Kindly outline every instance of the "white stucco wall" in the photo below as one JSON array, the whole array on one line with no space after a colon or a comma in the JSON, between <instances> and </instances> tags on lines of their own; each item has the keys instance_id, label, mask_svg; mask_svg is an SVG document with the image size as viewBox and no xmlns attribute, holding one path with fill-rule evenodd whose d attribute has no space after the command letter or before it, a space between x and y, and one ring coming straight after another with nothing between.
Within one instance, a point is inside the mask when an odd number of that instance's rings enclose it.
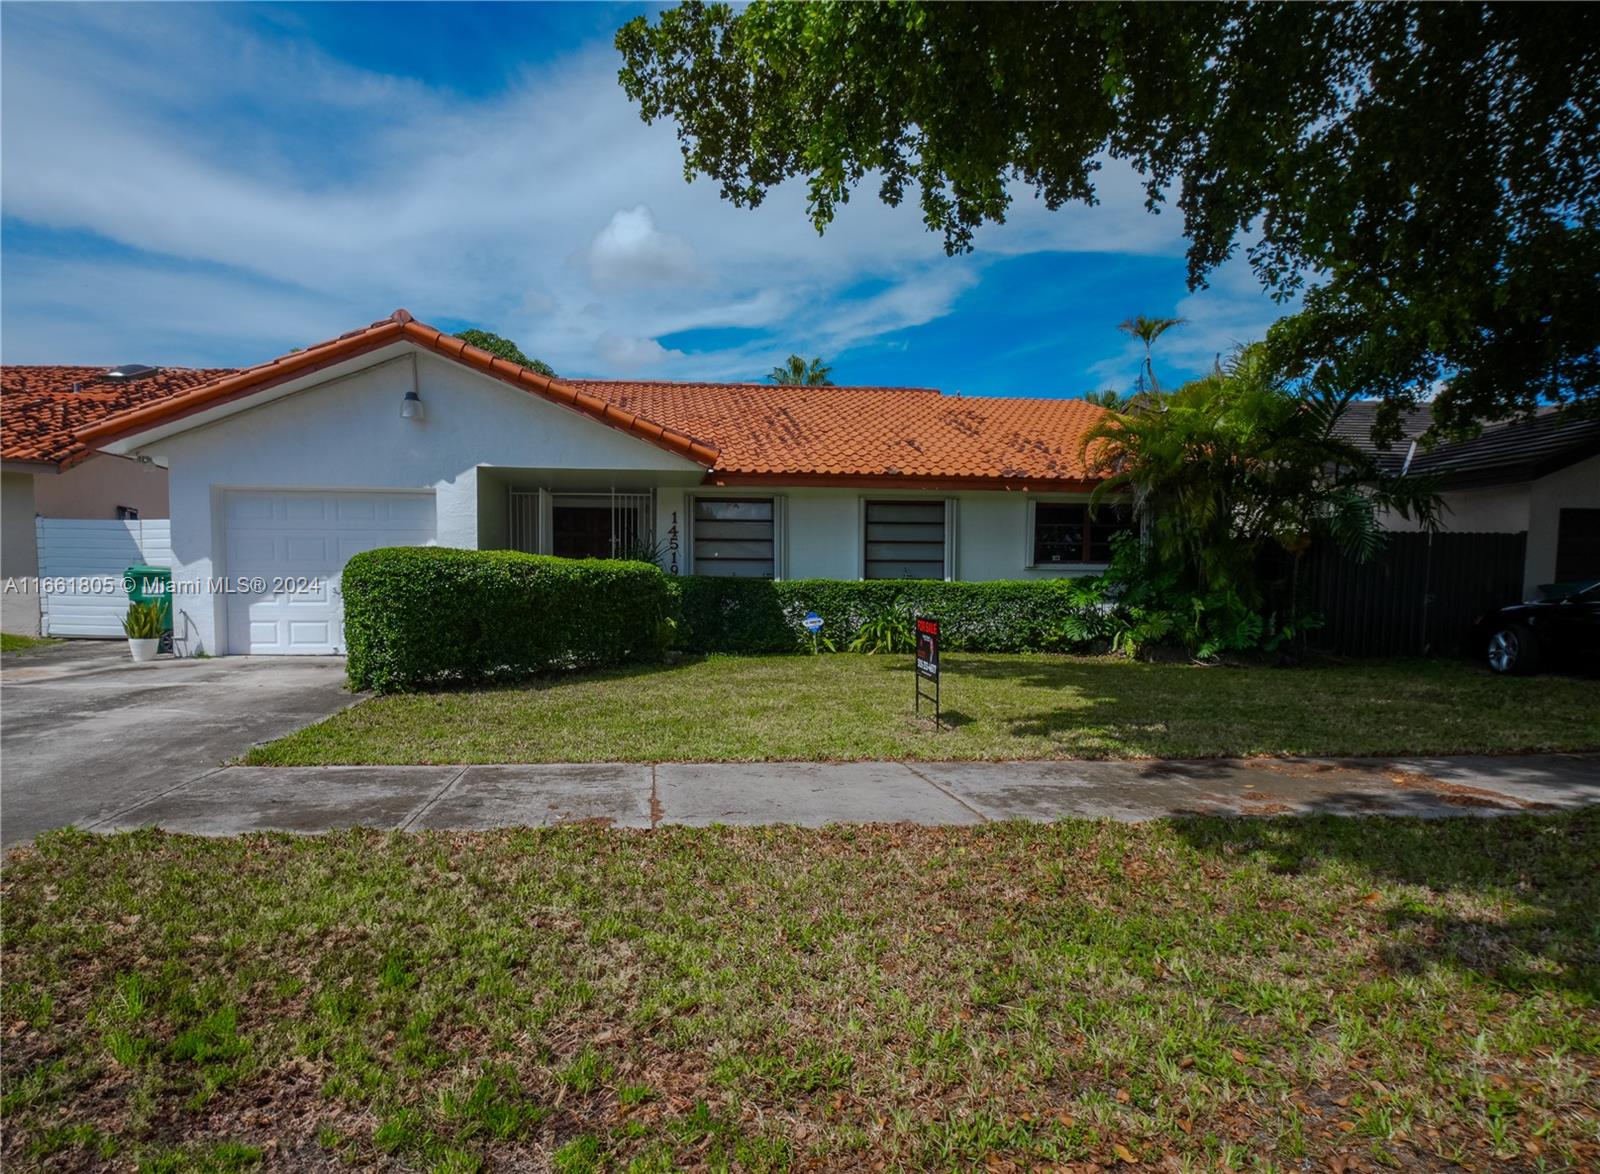
<instances>
[{"instance_id":1,"label":"white stucco wall","mask_svg":"<svg viewBox=\"0 0 1600 1174\"><path fill-rule=\"evenodd\" d=\"M1542 478L1532 484L1524 581L1524 598L1535 597L1539 584L1552 582L1555 576L1560 508L1600 508L1600 456L1595 456Z\"/></svg>"},{"instance_id":2,"label":"white stucco wall","mask_svg":"<svg viewBox=\"0 0 1600 1174\"><path fill-rule=\"evenodd\" d=\"M744 487L737 489L702 489L657 491L657 535L665 538L676 513L680 534L679 568L684 573L692 573L690 503L693 496L774 497L780 502L780 569L785 579L816 578L861 579L864 559L863 503L869 500L907 499L955 501L954 525L946 540L954 544L955 579L978 580L1068 577L1098 573L1100 565L1035 568L1028 567L1030 500L1087 501L1087 495L1034 495L1018 492L939 492L865 491L850 489Z\"/></svg>"},{"instance_id":3,"label":"white stucco wall","mask_svg":"<svg viewBox=\"0 0 1600 1174\"><path fill-rule=\"evenodd\" d=\"M415 364L426 417L421 423L400 418L401 399L412 386L412 358L406 354L150 444L145 450L168 464L175 582L201 583L230 573L222 564L222 496L228 489L431 490L436 494L438 544L468 548L478 547L478 464L538 469L694 474L699 467L660 448L443 359L418 352ZM224 596L180 590L174 622L187 635L186 652L223 652L218 635L225 630Z\"/></svg>"},{"instance_id":4,"label":"white stucco wall","mask_svg":"<svg viewBox=\"0 0 1600 1174\"><path fill-rule=\"evenodd\" d=\"M38 635L40 628L40 612L37 579L38 570L35 513L34 474L30 472L7 472L0 475L0 630L19 635Z\"/></svg>"},{"instance_id":5,"label":"white stucco wall","mask_svg":"<svg viewBox=\"0 0 1600 1174\"><path fill-rule=\"evenodd\" d=\"M1444 507L1441 513L1441 527L1444 531L1459 533L1517 533L1528 529L1531 486L1526 483L1444 491L1441 495ZM1414 532L1420 529L1416 522L1391 513L1382 515L1381 521L1385 529L1400 532Z\"/></svg>"}]
</instances>

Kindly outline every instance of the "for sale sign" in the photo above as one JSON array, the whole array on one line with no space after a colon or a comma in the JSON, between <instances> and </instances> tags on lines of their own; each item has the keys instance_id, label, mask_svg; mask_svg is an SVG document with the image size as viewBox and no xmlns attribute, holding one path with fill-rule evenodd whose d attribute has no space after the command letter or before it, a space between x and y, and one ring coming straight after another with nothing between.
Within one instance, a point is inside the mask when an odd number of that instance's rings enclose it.
<instances>
[{"instance_id":1,"label":"for sale sign","mask_svg":"<svg viewBox=\"0 0 1600 1174\"><path fill-rule=\"evenodd\" d=\"M916 646L916 670L919 675L930 680L937 681L939 677L939 641L940 631L939 622L934 619L920 617L915 620Z\"/></svg>"},{"instance_id":2,"label":"for sale sign","mask_svg":"<svg viewBox=\"0 0 1600 1174\"><path fill-rule=\"evenodd\" d=\"M919 714L922 700L927 699L933 703L936 728L940 726L940 680L939 649L940 627L938 620L925 617L916 617L914 621L915 647L915 667L914 678L916 695L914 710ZM924 692L923 680L932 682L932 694Z\"/></svg>"}]
</instances>

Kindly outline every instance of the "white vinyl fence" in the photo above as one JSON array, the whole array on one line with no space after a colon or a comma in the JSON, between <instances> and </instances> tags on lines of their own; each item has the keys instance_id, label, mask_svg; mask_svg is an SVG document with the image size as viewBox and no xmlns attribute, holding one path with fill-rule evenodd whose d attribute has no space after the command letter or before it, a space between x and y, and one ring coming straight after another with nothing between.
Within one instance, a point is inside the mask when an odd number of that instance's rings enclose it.
<instances>
[{"instance_id":1,"label":"white vinyl fence","mask_svg":"<svg viewBox=\"0 0 1600 1174\"><path fill-rule=\"evenodd\" d=\"M138 563L167 567L173 563L169 519L109 520L36 517L42 633L58 637L122 637L121 621L129 604L124 578L127 568Z\"/></svg>"}]
</instances>

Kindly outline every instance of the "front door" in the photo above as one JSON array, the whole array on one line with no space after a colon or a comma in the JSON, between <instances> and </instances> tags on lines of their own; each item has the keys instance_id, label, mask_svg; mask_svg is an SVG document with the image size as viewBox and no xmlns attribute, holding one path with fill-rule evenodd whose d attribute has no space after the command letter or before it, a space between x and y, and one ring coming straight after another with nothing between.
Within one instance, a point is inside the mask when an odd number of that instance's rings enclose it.
<instances>
[{"instance_id":1,"label":"front door","mask_svg":"<svg viewBox=\"0 0 1600 1174\"><path fill-rule=\"evenodd\" d=\"M552 552L555 556L576 559L613 557L611 534L612 509L608 505L592 506L578 506L555 504L552 513Z\"/></svg>"}]
</instances>

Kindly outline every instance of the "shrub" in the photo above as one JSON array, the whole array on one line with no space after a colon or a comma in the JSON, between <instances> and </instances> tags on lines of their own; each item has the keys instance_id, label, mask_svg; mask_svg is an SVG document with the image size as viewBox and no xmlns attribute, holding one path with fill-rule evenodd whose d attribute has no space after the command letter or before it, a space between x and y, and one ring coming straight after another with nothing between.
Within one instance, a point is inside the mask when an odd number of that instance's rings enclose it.
<instances>
[{"instance_id":1,"label":"shrub","mask_svg":"<svg viewBox=\"0 0 1600 1174\"><path fill-rule=\"evenodd\" d=\"M944 648L961 651L1002 652L1061 651L1075 646L1063 631L1067 618L1084 606L1076 602L1072 580L992 581L988 582L797 580L787 582L690 576L672 581L681 600L677 646L694 653L761 653L811 651L811 639L801 623L806 612L814 610L824 619L823 636L839 648L852 645L868 624L904 610L939 618Z\"/></svg>"},{"instance_id":2,"label":"shrub","mask_svg":"<svg viewBox=\"0 0 1600 1174\"><path fill-rule=\"evenodd\" d=\"M663 571L643 563L605 560L571 560L512 552L400 547L357 553L342 574L348 679L352 688L391 692L434 684L512 679L552 670L584 668L660 658L671 639L674 594Z\"/></svg>"},{"instance_id":3,"label":"shrub","mask_svg":"<svg viewBox=\"0 0 1600 1174\"><path fill-rule=\"evenodd\" d=\"M1287 614L1255 608L1231 588L1216 588L1203 593L1184 585L1178 573L1164 567L1133 535L1120 535L1113 539L1114 559L1104 576L1077 581L1072 590L1079 608L1064 620L1063 636L1072 645L1105 639L1113 652L1133 658L1154 645L1177 646L1202 661L1230 654L1282 654L1309 631L1321 626L1321 617L1302 613L1292 607Z\"/></svg>"}]
</instances>

